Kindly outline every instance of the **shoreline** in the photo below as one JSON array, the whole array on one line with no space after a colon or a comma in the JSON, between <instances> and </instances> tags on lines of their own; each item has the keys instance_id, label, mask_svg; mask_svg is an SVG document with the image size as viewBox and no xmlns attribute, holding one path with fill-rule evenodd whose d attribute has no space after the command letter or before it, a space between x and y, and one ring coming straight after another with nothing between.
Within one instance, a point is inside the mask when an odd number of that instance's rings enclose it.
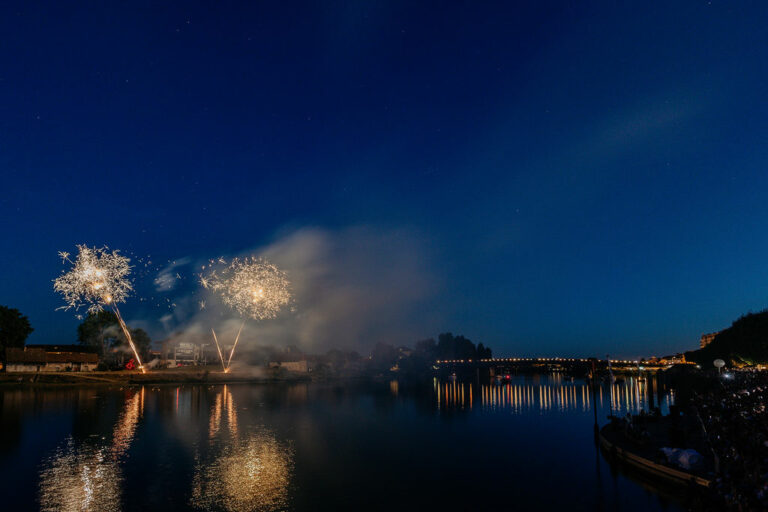
<instances>
[{"instance_id":1,"label":"shoreline","mask_svg":"<svg viewBox=\"0 0 768 512\"><path fill-rule=\"evenodd\" d=\"M307 382L312 380L310 376L301 374L275 375L264 374L258 375L247 372L240 373L236 372L228 373L204 370L159 370L144 373L136 371L94 372L22 372L0 373L0 386L5 387L16 386L20 387L53 386L102 385L132 385L183 384L223 384L246 383L258 384Z\"/></svg>"}]
</instances>

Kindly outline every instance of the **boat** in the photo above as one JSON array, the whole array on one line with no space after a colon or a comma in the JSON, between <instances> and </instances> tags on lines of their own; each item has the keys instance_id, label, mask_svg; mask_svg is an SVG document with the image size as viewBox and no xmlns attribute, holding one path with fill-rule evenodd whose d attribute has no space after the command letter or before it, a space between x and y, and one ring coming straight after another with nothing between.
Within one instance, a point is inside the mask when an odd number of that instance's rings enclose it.
<instances>
[{"instance_id":1,"label":"boat","mask_svg":"<svg viewBox=\"0 0 768 512\"><path fill-rule=\"evenodd\" d=\"M626 440L620 431L613 430L612 425L608 424L601 429L599 435L600 447L609 455L649 475L673 484L686 485L694 484L706 488L710 486L712 482L711 476L700 472L687 471L661 463L655 460L647 453L643 453Z\"/></svg>"}]
</instances>

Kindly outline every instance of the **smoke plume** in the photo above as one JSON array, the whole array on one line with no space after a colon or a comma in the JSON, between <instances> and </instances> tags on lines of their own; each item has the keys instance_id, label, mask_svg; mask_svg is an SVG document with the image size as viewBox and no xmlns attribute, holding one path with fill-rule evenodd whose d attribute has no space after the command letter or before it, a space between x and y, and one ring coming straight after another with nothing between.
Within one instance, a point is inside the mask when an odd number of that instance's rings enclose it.
<instances>
[{"instance_id":1,"label":"smoke plume","mask_svg":"<svg viewBox=\"0 0 768 512\"><path fill-rule=\"evenodd\" d=\"M305 351L318 352L333 348L366 350L378 341L396 345L409 343L437 332L442 322L432 303L439 289L439 280L431 269L428 248L414 232L402 230L386 231L364 227L356 227L338 231L310 228L291 231L277 238L269 245L229 256L262 256L286 272L291 282L294 306L273 320L260 321L247 320L237 350L269 345L280 347L295 346ZM195 292L173 299L177 306L171 314L162 316L163 331L173 331L172 337L182 337L185 341L211 343L211 328L215 328L220 342L225 345L231 344L243 320L221 303L217 297L198 287ZM183 271L199 271L203 264ZM182 271L180 266L174 266L173 272Z\"/></svg>"}]
</instances>

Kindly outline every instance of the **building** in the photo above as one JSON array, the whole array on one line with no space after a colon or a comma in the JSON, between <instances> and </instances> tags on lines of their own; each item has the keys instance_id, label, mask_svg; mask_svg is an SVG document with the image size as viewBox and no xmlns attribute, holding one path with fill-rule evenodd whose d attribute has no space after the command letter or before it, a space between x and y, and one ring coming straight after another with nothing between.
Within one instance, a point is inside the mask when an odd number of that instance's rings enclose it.
<instances>
[{"instance_id":1,"label":"building","mask_svg":"<svg viewBox=\"0 0 768 512\"><path fill-rule=\"evenodd\" d=\"M702 334L700 340L700 348L703 348L711 343L714 339L720 332L720 331L706 334Z\"/></svg>"},{"instance_id":2,"label":"building","mask_svg":"<svg viewBox=\"0 0 768 512\"><path fill-rule=\"evenodd\" d=\"M273 368L283 368L288 371L298 373L308 373L312 371L312 368L307 360L300 360L296 361L274 361L269 363L268 367Z\"/></svg>"},{"instance_id":3,"label":"building","mask_svg":"<svg viewBox=\"0 0 768 512\"><path fill-rule=\"evenodd\" d=\"M301 360L299 361L290 361L282 362L281 366L289 371L294 372L303 373L307 373L311 371L311 369L307 360Z\"/></svg>"},{"instance_id":4,"label":"building","mask_svg":"<svg viewBox=\"0 0 768 512\"><path fill-rule=\"evenodd\" d=\"M695 364L695 363L687 361L683 353L679 353L674 355L667 355L659 358L657 364L666 365L691 364Z\"/></svg>"},{"instance_id":5,"label":"building","mask_svg":"<svg viewBox=\"0 0 768 512\"><path fill-rule=\"evenodd\" d=\"M5 372L48 372L71 371L94 371L99 364L99 356L91 348L78 345L31 345L21 348L7 348L5 357L6 363Z\"/></svg>"},{"instance_id":6,"label":"building","mask_svg":"<svg viewBox=\"0 0 768 512\"><path fill-rule=\"evenodd\" d=\"M160 351L161 357L167 364L173 367L178 366L194 366L207 364L209 357L208 351L206 350L207 344L189 342L178 339L161 341L162 350Z\"/></svg>"}]
</instances>

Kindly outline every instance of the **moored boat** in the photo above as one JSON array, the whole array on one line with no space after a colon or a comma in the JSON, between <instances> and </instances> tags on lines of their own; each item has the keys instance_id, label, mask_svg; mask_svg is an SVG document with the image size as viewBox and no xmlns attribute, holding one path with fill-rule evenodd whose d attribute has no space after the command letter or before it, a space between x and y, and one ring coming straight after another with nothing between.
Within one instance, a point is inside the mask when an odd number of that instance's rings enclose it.
<instances>
[{"instance_id":1,"label":"moored boat","mask_svg":"<svg viewBox=\"0 0 768 512\"><path fill-rule=\"evenodd\" d=\"M688 485L693 484L703 487L710 487L713 476L705 471L689 471L669 465L646 449L641 449L628 440L621 431L608 424L601 429L599 435L600 446L607 454L640 470L649 475L673 484Z\"/></svg>"}]
</instances>

